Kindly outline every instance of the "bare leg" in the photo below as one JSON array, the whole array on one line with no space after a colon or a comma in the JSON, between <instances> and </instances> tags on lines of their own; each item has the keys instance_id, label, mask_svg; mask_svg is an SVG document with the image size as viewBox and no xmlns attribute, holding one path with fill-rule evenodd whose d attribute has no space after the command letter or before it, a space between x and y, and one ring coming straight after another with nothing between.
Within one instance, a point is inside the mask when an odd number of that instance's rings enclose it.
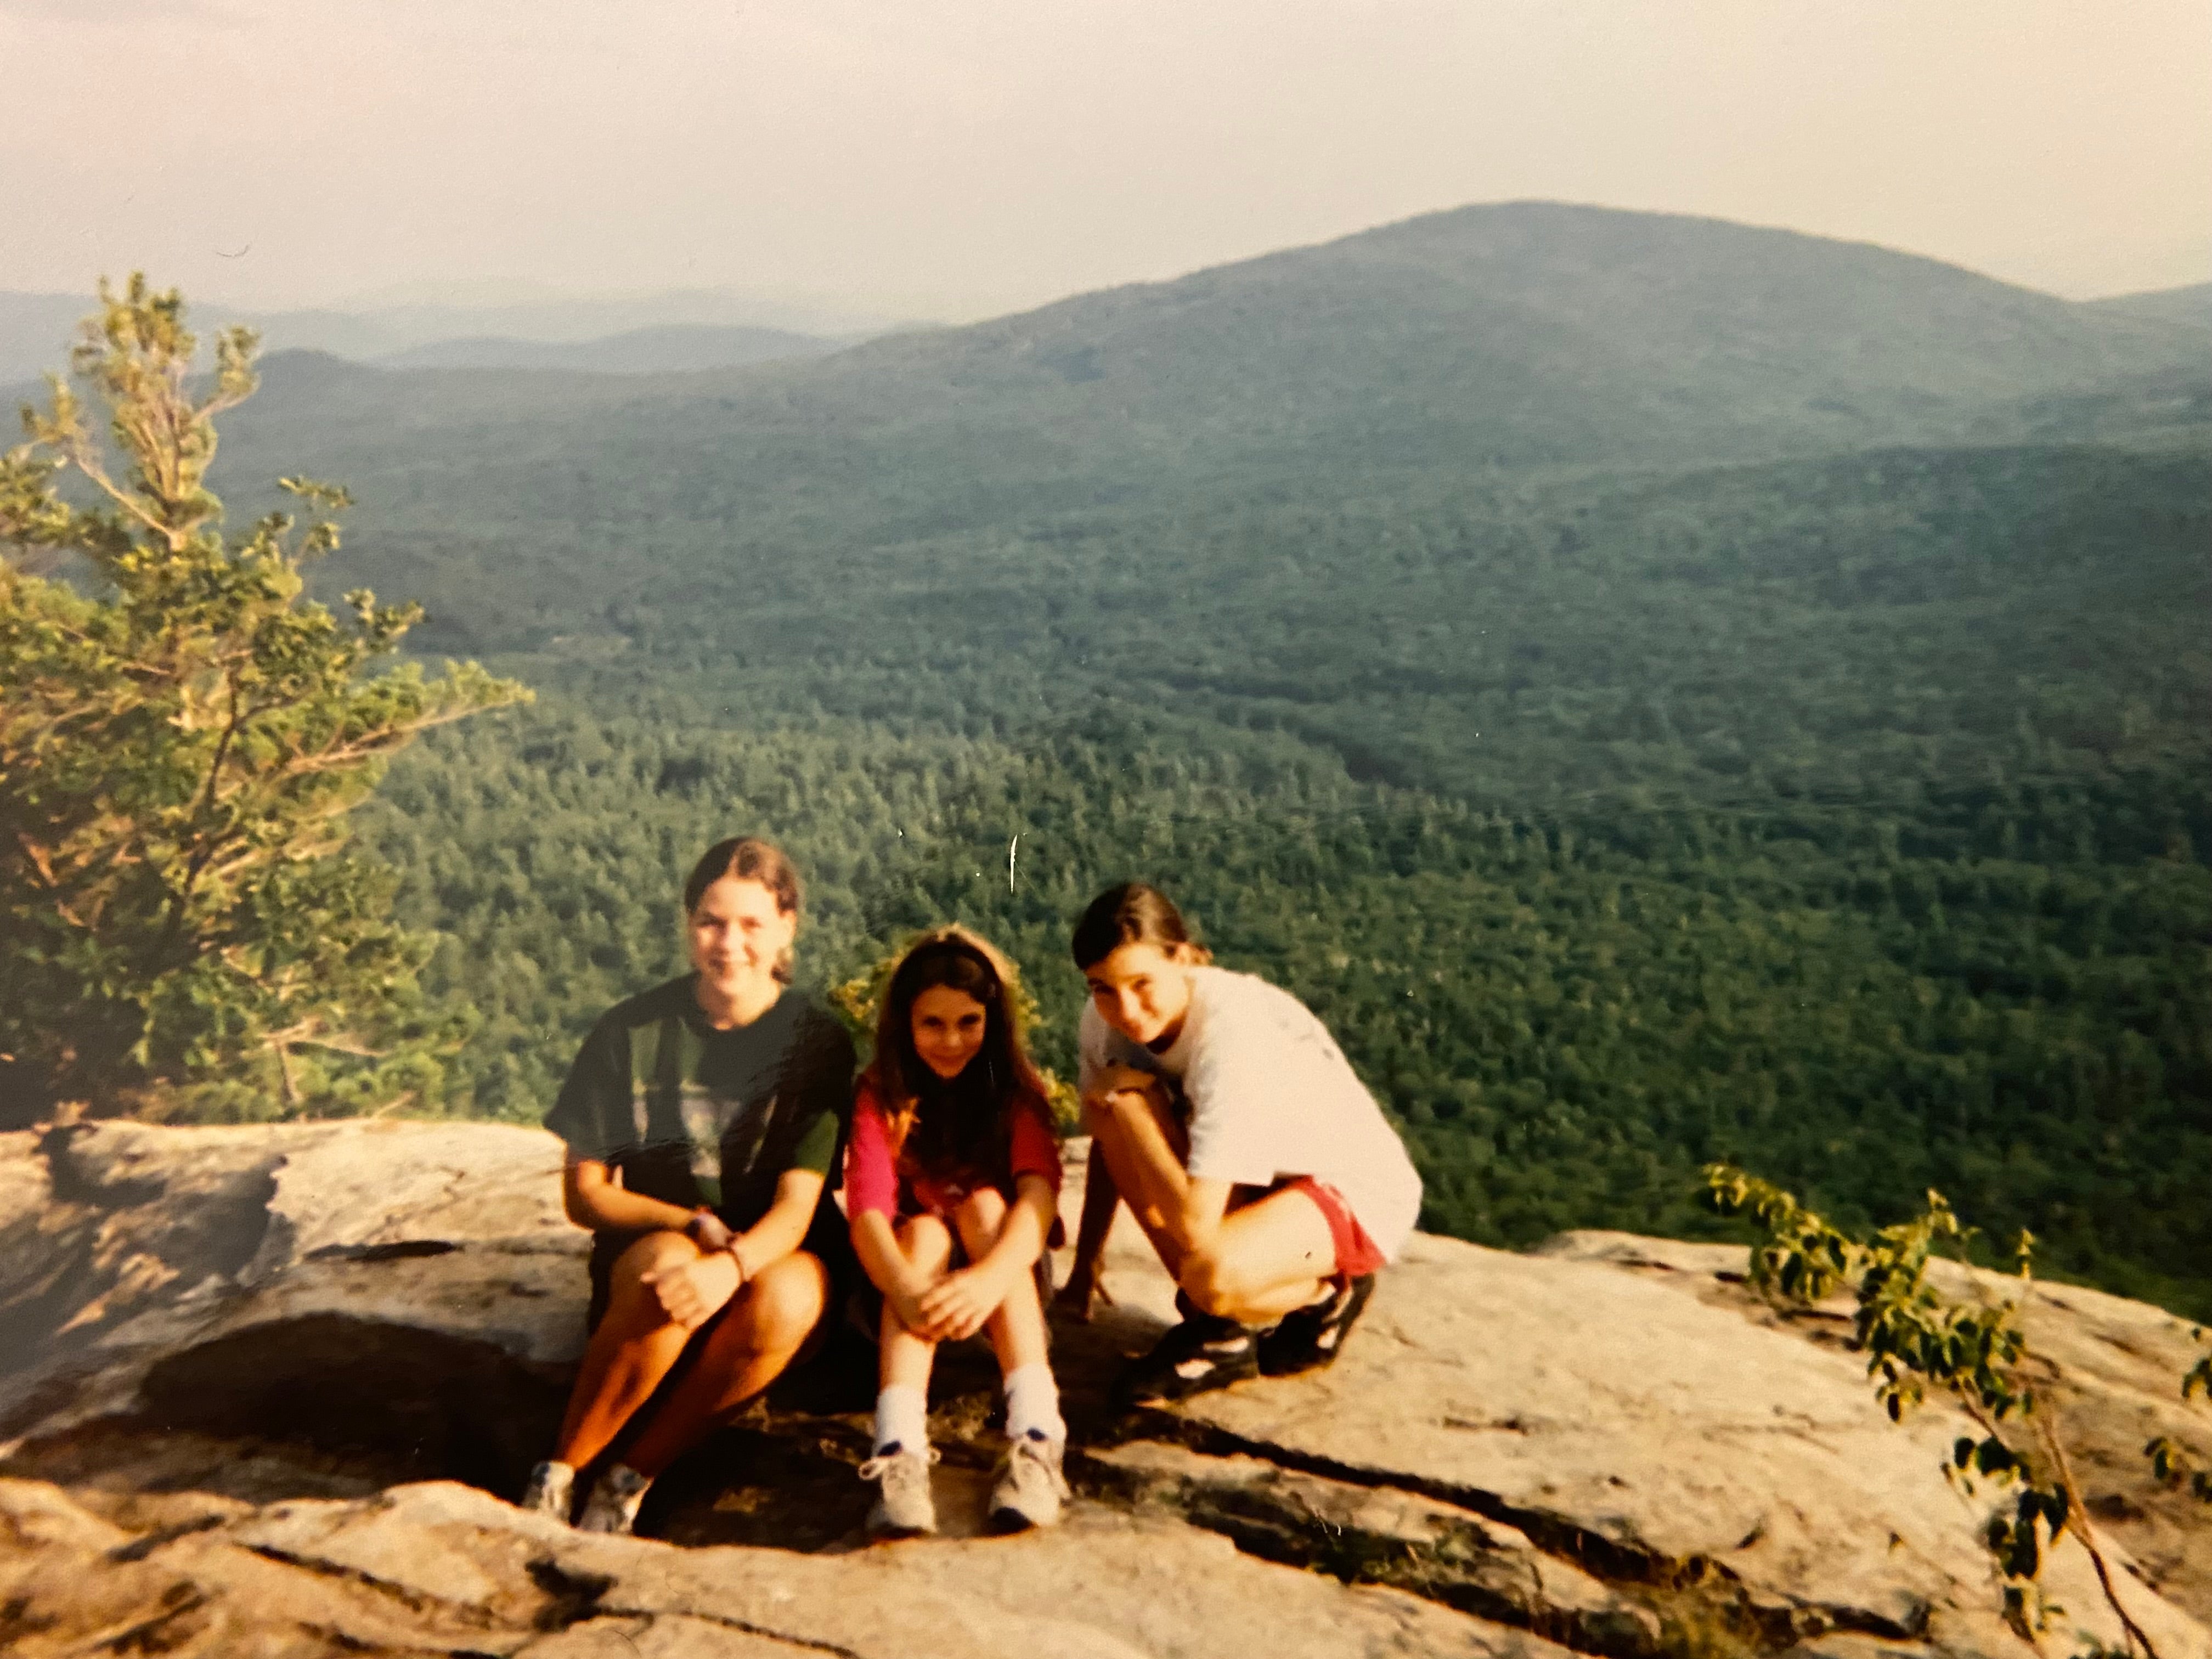
<instances>
[{"instance_id":1,"label":"bare leg","mask_svg":"<svg viewBox=\"0 0 2212 1659\"><path fill-rule=\"evenodd\" d=\"M1023 1365L1048 1360L1048 1336L1034 1273L1026 1267L985 1324L1004 1375ZM954 1219L970 1261L980 1261L995 1243L1006 1220L1008 1207L1002 1194L988 1187L970 1195L955 1212Z\"/></svg>"},{"instance_id":2,"label":"bare leg","mask_svg":"<svg viewBox=\"0 0 2212 1659\"><path fill-rule=\"evenodd\" d=\"M554 1455L556 1461L580 1468L597 1457L654 1391L679 1358L693 1332L666 1319L652 1286L641 1282L645 1274L696 1260L701 1251L683 1234L671 1231L650 1233L629 1248L613 1266L608 1311L591 1340L570 1398Z\"/></svg>"},{"instance_id":3,"label":"bare leg","mask_svg":"<svg viewBox=\"0 0 2212 1659\"><path fill-rule=\"evenodd\" d=\"M1086 1103L1086 1115L1093 1133L1094 1153L1102 1153L1114 1183L1171 1275L1180 1279L1183 1250L1169 1229L1169 1217L1181 1212L1188 1186L1187 1133L1159 1090L1124 1089Z\"/></svg>"},{"instance_id":4,"label":"bare leg","mask_svg":"<svg viewBox=\"0 0 2212 1659\"><path fill-rule=\"evenodd\" d=\"M1159 1091L1127 1089L1113 1092L1089 1107L1095 1147L1103 1151L1116 1185L1170 1273L1200 1310L1249 1324L1267 1324L1315 1299L1334 1269L1334 1247L1326 1218L1310 1199L1297 1192L1279 1192L1231 1210L1212 1244L1202 1255L1188 1256L1168 1228L1168 1216L1180 1211L1188 1188L1187 1132Z\"/></svg>"},{"instance_id":5,"label":"bare leg","mask_svg":"<svg viewBox=\"0 0 2212 1659\"><path fill-rule=\"evenodd\" d=\"M1267 1325L1316 1299L1335 1269L1335 1246L1326 1217L1314 1200L1303 1192L1285 1189L1230 1211L1208 1249L1187 1258L1178 1276L1180 1286L1201 1310L1251 1325Z\"/></svg>"},{"instance_id":6,"label":"bare leg","mask_svg":"<svg viewBox=\"0 0 2212 1659\"><path fill-rule=\"evenodd\" d=\"M828 1273L817 1258L802 1250L777 1261L743 1288L707 1339L696 1362L623 1457L626 1463L643 1475L656 1476L781 1374L821 1319L828 1292Z\"/></svg>"},{"instance_id":7,"label":"bare leg","mask_svg":"<svg viewBox=\"0 0 2212 1659\"><path fill-rule=\"evenodd\" d=\"M879 1387L903 1385L927 1390L937 1344L908 1329L886 1295L880 1328ZM896 1239L911 1270L933 1281L943 1275L951 1252L951 1234L937 1217L926 1215L902 1219L896 1226Z\"/></svg>"}]
</instances>

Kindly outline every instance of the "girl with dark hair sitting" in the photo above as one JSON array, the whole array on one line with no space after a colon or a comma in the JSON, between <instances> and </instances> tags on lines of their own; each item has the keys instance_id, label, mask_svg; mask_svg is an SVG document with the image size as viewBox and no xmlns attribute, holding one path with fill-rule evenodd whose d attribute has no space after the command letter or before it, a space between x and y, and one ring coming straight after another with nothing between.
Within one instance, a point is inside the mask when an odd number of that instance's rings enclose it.
<instances>
[{"instance_id":1,"label":"girl with dark hair sitting","mask_svg":"<svg viewBox=\"0 0 2212 1659\"><path fill-rule=\"evenodd\" d=\"M1085 1115L1095 1138L1074 1267L1061 1298L1072 1315L1086 1318L1098 1287L1100 1253L1120 1200L1125 1198L1178 1287L1183 1320L1121 1381L1125 1405L1158 1405L1256 1375L1290 1375L1331 1363L1370 1296L1376 1271L1398 1253L1418 1218L1422 1186L1398 1136L1321 1022L1292 995L1256 977L1214 967L1171 902L1152 887L1131 882L1101 893L1079 922L1071 944L1091 993L1079 1028Z\"/></svg>"},{"instance_id":2,"label":"girl with dark hair sitting","mask_svg":"<svg viewBox=\"0 0 2212 1659\"><path fill-rule=\"evenodd\" d=\"M1009 1001L1010 972L992 948L963 930L947 927L922 939L898 962L882 1000L873 1056L856 1089L844 1184L854 1249L880 1295L880 1386L872 1455L860 1472L882 1486L868 1524L875 1532L903 1535L934 1530L926 1396L937 1344L987 1330L1004 1374L1009 1447L998 1468L990 1500L990 1523L1000 1531L1054 1523L1067 1491L1060 1469L1066 1432L1048 1362L1042 1302L1051 1293L1047 1247L1055 1220L1060 1166L1043 1085L1024 1050Z\"/></svg>"},{"instance_id":3,"label":"girl with dark hair sitting","mask_svg":"<svg viewBox=\"0 0 2212 1659\"><path fill-rule=\"evenodd\" d=\"M551 1459L537 1465L521 1502L527 1510L568 1519L576 1476L632 1428L638 1431L594 1484L578 1524L588 1530L628 1534L651 1480L775 1379L817 1336L831 1298L824 1262L802 1246L817 1217L849 1092L854 1053L842 1024L811 999L790 988L791 954L802 904L799 877L781 852L763 841L742 837L712 847L692 870L682 898L693 972L616 1006L592 1027L545 1122L568 1146L562 1193L568 1218L593 1231L589 1341ZM633 1421L682 1360L689 1364L647 1420Z\"/></svg>"}]
</instances>

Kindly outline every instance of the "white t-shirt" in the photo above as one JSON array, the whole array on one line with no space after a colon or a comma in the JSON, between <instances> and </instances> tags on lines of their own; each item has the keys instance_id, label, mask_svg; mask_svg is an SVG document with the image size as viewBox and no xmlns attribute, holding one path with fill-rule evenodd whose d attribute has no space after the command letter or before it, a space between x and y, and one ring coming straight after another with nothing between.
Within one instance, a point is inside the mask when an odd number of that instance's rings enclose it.
<instances>
[{"instance_id":1,"label":"white t-shirt","mask_svg":"<svg viewBox=\"0 0 2212 1659\"><path fill-rule=\"evenodd\" d=\"M1191 1000L1178 1036L1164 1053L1154 1054L1110 1029L1093 1005L1086 1004L1079 1026L1082 1087L1087 1091L1107 1065L1126 1065L1179 1081L1191 1108L1189 1174L1194 1177L1266 1187L1280 1178L1309 1176L1335 1187L1386 1258L1395 1259L1418 1219L1422 1185L1400 1139L1320 1020L1291 994L1255 976L1209 966L1190 969Z\"/></svg>"}]
</instances>

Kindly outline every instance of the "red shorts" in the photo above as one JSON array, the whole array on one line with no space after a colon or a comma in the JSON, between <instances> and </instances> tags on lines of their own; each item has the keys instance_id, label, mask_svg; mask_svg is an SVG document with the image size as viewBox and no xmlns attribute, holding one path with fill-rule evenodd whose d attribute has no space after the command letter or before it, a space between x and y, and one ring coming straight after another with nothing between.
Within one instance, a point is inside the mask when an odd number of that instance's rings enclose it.
<instances>
[{"instance_id":1,"label":"red shorts","mask_svg":"<svg viewBox=\"0 0 2212 1659\"><path fill-rule=\"evenodd\" d=\"M1296 1191L1308 1198L1321 1212L1328 1225L1334 1251L1334 1271L1332 1276L1341 1284L1374 1273L1387 1263L1383 1254L1362 1225L1341 1193L1332 1185L1309 1176L1281 1178L1267 1188L1242 1188L1251 1194L1250 1202L1278 1192Z\"/></svg>"}]
</instances>

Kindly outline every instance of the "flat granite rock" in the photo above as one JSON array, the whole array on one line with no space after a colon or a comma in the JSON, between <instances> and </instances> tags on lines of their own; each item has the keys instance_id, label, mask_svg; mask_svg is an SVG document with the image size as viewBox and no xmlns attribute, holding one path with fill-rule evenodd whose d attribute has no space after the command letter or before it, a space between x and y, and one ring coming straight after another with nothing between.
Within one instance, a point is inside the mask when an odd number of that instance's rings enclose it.
<instances>
[{"instance_id":1,"label":"flat granite rock","mask_svg":"<svg viewBox=\"0 0 2212 1659\"><path fill-rule=\"evenodd\" d=\"M1568 1659L1552 1644L1386 1589L1360 1588L1240 1555L1226 1539L1171 1522L1145 1522L1103 1510L1080 1513L1057 1532L995 1542L917 1546L830 1556L733 1547L701 1549L574 1533L450 1482L402 1486L362 1501L285 1503L225 1522L131 1541L41 1482L0 1481L0 1645L22 1659L104 1650L206 1656L342 1652L561 1656L839 1654L852 1659L1237 1659L1256 1651L1292 1659L1464 1656L1468 1659Z\"/></svg>"},{"instance_id":2,"label":"flat granite rock","mask_svg":"<svg viewBox=\"0 0 2212 1659\"><path fill-rule=\"evenodd\" d=\"M2060 1407L2075 1468L2092 1493L2091 1506L2102 1533L2118 1541L2162 1595L2201 1620L2212 1620L2212 1510L2154 1480L2142 1447L2161 1434L2193 1447L2200 1464L2212 1465L2212 1411L2182 1400L2179 1380L2203 1352L2189 1322L2156 1307L2080 1286L2037 1282L2021 1321L2048 1373L2046 1385ZM1691 1243L1587 1230L1562 1234L1539 1248L1544 1256L1604 1264L1822 1346L1841 1348L1849 1334L1851 1304L1839 1297L1813 1310L1775 1309L1745 1284L1748 1252L1740 1247ZM2013 1277L1938 1261L1931 1265L1930 1279L1948 1294L2012 1299L2021 1287Z\"/></svg>"},{"instance_id":3,"label":"flat granite rock","mask_svg":"<svg viewBox=\"0 0 2212 1659\"><path fill-rule=\"evenodd\" d=\"M1674 1580L1717 1574L1741 1587L1751 1607L1806 1630L1841 1629L1899 1640L1926 1636L1938 1611L1986 1606L1994 1591L1971 1510L1940 1474L1965 1419L1933 1405L1893 1425L1878 1407L1857 1358L1601 1261L1504 1253L1448 1240L1418 1237L1380 1284L1357 1338L1330 1370L1285 1386L1263 1381L1194 1399L1173 1415L1202 1441L1426 1492L1511 1522L1536 1540L1627 1577ZM2099 1596L2084 1551L2064 1541L2045 1574L2085 1640L2119 1647L2120 1627ZM2131 1575L2120 1586L2131 1615L2153 1634L2165 1659L2212 1652L2204 1627Z\"/></svg>"},{"instance_id":4,"label":"flat granite rock","mask_svg":"<svg viewBox=\"0 0 2212 1659\"><path fill-rule=\"evenodd\" d=\"M831 1348L657 1485L634 1540L582 1536L501 1503L550 1439L582 1340L585 1238L560 1215L558 1142L541 1132L483 1124L357 1122L188 1130L109 1122L0 1135L0 1650L20 1653L648 1655L1480 1655L1490 1659L1923 1658L2015 1654L1971 1508L1939 1473L1958 1420L1934 1407L1895 1427L1877 1409L1839 1309L1779 1311L1744 1288L1741 1250L1605 1234L1570 1234L1528 1255L1417 1236L1334 1368L1121 1418L1107 1404L1113 1374L1173 1320L1173 1290L1125 1213L1106 1254L1108 1306L1054 1330L1078 1497L1059 1530L1008 1540L980 1535L995 1435L996 1369L979 1344L948 1347L932 1391L942 1537L865 1547L869 1351ZM2140 1445L2163 1431L2212 1455L2212 1414L2179 1400L2189 1334L2159 1310L2069 1287L2039 1288L2032 1314L2129 1607L2166 1659L2211 1659L2212 1516L2150 1483ZM2120 1644L2081 1549L2064 1541L2045 1575L2066 1615L2045 1640L2051 1659ZM1080 1197L1080 1145L1062 1198L1071 1224Z\"/></svg>"}]
</instances>

